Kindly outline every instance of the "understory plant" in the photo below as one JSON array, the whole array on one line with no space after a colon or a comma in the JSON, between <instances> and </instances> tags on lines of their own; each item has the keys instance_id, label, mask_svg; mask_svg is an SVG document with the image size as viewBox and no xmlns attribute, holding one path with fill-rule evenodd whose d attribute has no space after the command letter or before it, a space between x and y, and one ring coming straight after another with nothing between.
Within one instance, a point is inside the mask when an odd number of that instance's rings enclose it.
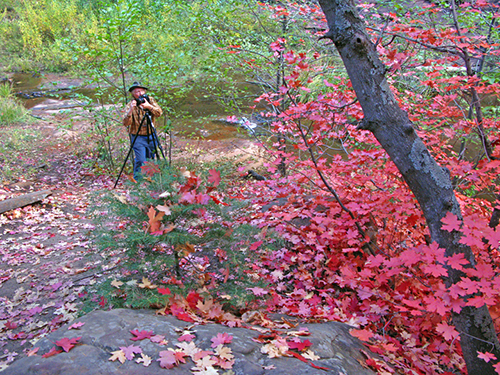
<instances>
[{"instance_id":1,"label":"understory plant","mask_svg":"<svg viewBox=\"0 0 500 375\"><path fill-rule=\"evenodd\" d=\"M190 305L180 308L179 300L192 300L196 294L196 300L210 300L238 315L256 304L256 294L251 290L265 286L251 266L255 263L256 252L250 251L249 241L259 230L249 225L235 225L232 219L233 212L238 210L239 203L230 201L223 193L220 172L215 169L200 173L182 168L174 168L148 161L142 168L145 177L141 182L129 185L126 192L111 191L99 195L99 205L94 208L93 215L97 228L94 241L105 260L102 270L106 276L103 281L89 288L86 311L99 305L104 308L128 307L133 308L157 308L170 309L176 316Z\"/></svg>"},{"instance_id":2,"label":"understory plant","mask_svg":"<svg viewBox=\"0 0 500 375\"><path fill-rule=\"evenodd\" d=\"M0 84L0 127L5 127L13 124L19 122L26 120L28 116L28 112L22 105L14 96L12 92L12 88L10 84Z\"/></svg>"}]
</instances>

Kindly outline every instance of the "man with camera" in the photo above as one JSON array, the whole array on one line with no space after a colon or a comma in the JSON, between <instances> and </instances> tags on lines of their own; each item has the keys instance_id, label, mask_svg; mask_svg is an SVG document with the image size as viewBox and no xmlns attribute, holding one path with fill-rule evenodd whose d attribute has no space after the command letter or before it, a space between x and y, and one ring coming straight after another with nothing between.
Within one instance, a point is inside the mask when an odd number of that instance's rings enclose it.
<instances>
[{"instance_id":1,"label":"man with camera","mask_svg":"<svg viewBox=\"0 0 500 375\"><path fill-rule=\"evenodd\" d=\"M134 152L134 169L133 167L134 178L137 182L141 177L141 167L147 159L153 159L156 147L160 147L156 132L154 125L154 120L162 115L162 110L153 98L149 97L146 93L147 88L141 85L137 82L134 82L128 91L132 94L133 99L128 103L125 109L125 115L123 119L123 125L127 127L131 143L131 146Z\"/></svg>"}]
</instances>

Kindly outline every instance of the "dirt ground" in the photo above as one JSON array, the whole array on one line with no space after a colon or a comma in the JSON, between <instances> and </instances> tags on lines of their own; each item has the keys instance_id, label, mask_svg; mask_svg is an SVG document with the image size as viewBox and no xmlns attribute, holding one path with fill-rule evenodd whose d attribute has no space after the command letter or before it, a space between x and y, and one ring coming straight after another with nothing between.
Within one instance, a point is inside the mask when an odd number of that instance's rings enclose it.
<instances>
[{"instance_id":1,"label":"dirt ground","mask_svg":"<svg viewBox=\"0 0 500 375\"><path fill-rule=\"evenodd\" d=\"M93 283L101 276L98 269L99 265L112 266L113 259L104 259L90 241L90 235L94 227L87 213L87 208L91 203L91 195L102 189L112 189L116 176L104 174L97 175L93 169L93 157L82 135L89 127L84 118L70 131L59 129L58 124L67 121L70 114L61 115L57 110L40 108L32 113L43 119L29 126L37 129L44 135L36 146L34 154L19 158L19 163L31 163L30 167L37 169L32 178L16 181L0 187L0 201L37 191L50 190L52 194L42 201L0 214L0 303L0 371L17 359L30 354L28 348L38 340L62 325L75 319L79 310L81 295L86 285ZM173 144L176 158L208 163L221 156L230 158L251 168L257 167L263 162L259 157L260 148L248 140L240 139L217 141L196 141L174 137ZM118 190L124 188L119 183Z\"/></svg>"}]
</instances>

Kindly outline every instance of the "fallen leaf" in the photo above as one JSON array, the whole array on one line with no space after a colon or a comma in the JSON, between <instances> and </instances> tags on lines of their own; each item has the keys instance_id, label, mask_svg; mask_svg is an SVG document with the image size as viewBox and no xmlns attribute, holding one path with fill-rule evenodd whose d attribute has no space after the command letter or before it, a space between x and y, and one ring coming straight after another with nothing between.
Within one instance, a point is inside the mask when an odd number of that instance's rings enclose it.
<instances>
[{"instance_id":1,"label":"fallen leaf","mask_svg":"<svg viewBox=\"0 0 500 375\"><path fill-rule=\"evenodd\" d=\"M64 338L55 342L55 344L61 347L65 352L69 352L77 343L81 338L81 335L80 337L68 339L69 338Z\"/></svg>"},{"instance_id":2,"label":"fallen leaf","mask_svg":"<svg viewBox=\"0 0 500 375\"><path fill-rule=\"evenodd\" d=\"M185 353L189 356L194 360L194 357L199 351L200 353L201 349L197 347L195 343L191 341L192 342L181 342L175 345L178 347Z\"/></svg>"},{"instance_id":3,"label":"fallen leaf","mask_svg":"<svg viewBox=\"0 0 500 375\"><path fill-rule=\"evenodd\" d=\"M68 331L70 329L79 329L84 325L86 324L83 322L77 322L75 323L74 323L68 327Z\"/></svg>"},{"instance_id":4,"label":"fallen leaf","mask_svg":"<svg viewBox=\"0 0 500 375\"><path fill-rule=\"evenodd\" d=\"M142 349L139 347L132 344L126 347L120 347L120 349L124 352L126 360L131 360L134 358L135 354L138 354L142 353Z\"/></svg>"},{"instance_id":5,"label":"fallen leaf","mask_svg":"<svg viewBox=\"0 0 500 375\"><path fill-rule=\"evenodd\" d=\"M195 252L195 250L194 245L187 243L185 244L176 246L175 249L177 252L177 253L181 254L185 257L194 252Z\"/></svg>"},{"instance_id":6,"label":"fallen leaf","mask_svg":"<svg viewBox=\"0 0 500 375\"><path fill-rule=\"evenodd\" d=\"M171 214L171 210L169 206L162 205L158 205L157 207L156 205L156 209L162 212L164 212L164 214L168 216L169 215Z\"/></svg>"},{"instance_id":7,"label":"fallen leaf","mask_svg":"<svg viewBox=\"0 0 500 375\"><path fill-rule=\"evenodd\" d=\"M196 336L192 334L188 333L186 333L179 337L178 340L180 342L185 341L189 342L193 340Z\"/></svg>"},{"instance_id":8,"label":"fallen leaf","mask_svg":"<svg viewBox=\"0 0 500 375\"><path fill-rule=\"evenodd\" d=\"M165 214L166 213L159 211L161 212L157 213L156 212L155 208L151 206L148 211L147 215L149 218L149 233L154 233L160 230L161 226L161 220Z\"/></svg>"},{"instance_id":9,"label":"fallen leaf","mask_svg":"<svg viewBox=\"0 0 500 375\"><path fill-rule=\"evenodd\" d=\"M111 283L111 286L118 288L122 286L124 283L115 279L115 281L114 279Z\"/></svg>"},{"instance_id":10,"label":"fallen leaf","mask_svg":"<svg viewBox=\"0 0 500 375\"><path fill-rule=\"evenodd\" d=\"M142 283L138 284L139 289L140 288L147 289L153 289L157 288L157 285L154 285L145 277L142 278Z\"/></svg>"},{"instance_id":11,"label":"fallen leaf","mask_svg":"<svg viewBox=\"0 0 500 375\"><path fill-rule=\"evenodd\" d=\"M233 356L231 348L221 345L220 345L215 348L215 354L221 358L225 360L230 361L233 359L234 359L234 354Z\"/></svg>"},{"instance_id":12,"label":"fallen leaf","mask_svg":"<svg viewBox=\"0 0 500 375\"><path fill-rule=\"evenodd\" d=\"M171 293L170 289L168 288L162 288L158 287L157 292L162 295L170 295Z\"/></svg>"},{"instance_id":13,"label":"fallen leaf","mask_svg":"<svg viewBox=\"0 0 500 375\"><path fill-rule=\"evenodd\" d=\"M26 355L29 357L29 356L33 356L37 355L38 350L41 348L38 347L36 347L28 351Z\"/></svg>"},{"instance_id":14,"label":"fallen leaf","mask_svg":"<svg viewBox=\"0 0 500 375\"><path fill-rule=\"evenodd\" d=\"M321 358L315 354L312 350L309 349L303 353L302 354L303 357L310 360L318 360Z\"/></svg>"},{"instance_id":15,"label":"fallen leaf","mask_svg":"<svg viewBox=\"0 0 500 375\"><path fill-rule=\"evenodd\" d=\"M107 360L111 361L115 361L117 360L123 364L124 363L126 359L125 354L122 349L111 353L113 355Z\"/></svg>"},{"instance_id":16,"label":"fallen leaf","mask_svg":"<svg viewBox=\"0 0 500 375\"><path fill-rule=\"evenodd\" d=\"M214 348L218 347L219 345L228 344L232 342L233 336L229 335L226 333L218 333L216 336L211 339L212 342L211 347Z\"/></svg>"},{"instance_id":17,"label":"fallen leaf","mask_svg":"<svg viewBox=\"0 0 500 375\"><path fill-rule=\"evenodd\" d=\"M141 353L141 357L136 359L136 363L143 363L143 366L148 367L152 362L152 358L147 355L143 353Z\"/></svg>"},{"instance_id":18,"label":"fallen leaf","mask_svg":"<svg viewBox=\"0 0 500 375\"><path fill-rule=\"evenodd\" d=\"M175 356L175 352L169 349L169 350L159 352L160 357L157 361L161 362L160 363L160 367L170 369L174 368L177 364L176 358Z\"/></svg>"},{"instance_id":19,"label":"fallen leaf","mask_svg":"<svg viewBox=\"0 0 500 375\"><path fill-rule=\"evenodd\" d=\"M130 334L131 333L136 337L134 337L129 340L136 341L142 340L146 339L151 339L149 338L153 337L153 331L147 331L143 330L143 331L134 330L130 330Z\"/></svg>"}]
</instances>

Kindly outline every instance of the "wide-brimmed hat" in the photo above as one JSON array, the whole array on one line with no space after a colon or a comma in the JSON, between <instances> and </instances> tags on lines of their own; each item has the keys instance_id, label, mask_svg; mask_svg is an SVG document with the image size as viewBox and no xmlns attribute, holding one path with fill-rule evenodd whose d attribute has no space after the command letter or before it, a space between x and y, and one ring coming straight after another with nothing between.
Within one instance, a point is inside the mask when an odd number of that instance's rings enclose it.
<instances>
[{"instance_id":1,"label":"wide-brimmed hat","mask_svg":"<svg viewBox=\"0 0 500 375\"><path fill-rule=\"evenodd\" d=\"M141 85L139 82L135 81L132 85L128 90L130 92L136 88L141 88L147 90L148 90L148 88Z\"/></svg>"}]
</instances>

